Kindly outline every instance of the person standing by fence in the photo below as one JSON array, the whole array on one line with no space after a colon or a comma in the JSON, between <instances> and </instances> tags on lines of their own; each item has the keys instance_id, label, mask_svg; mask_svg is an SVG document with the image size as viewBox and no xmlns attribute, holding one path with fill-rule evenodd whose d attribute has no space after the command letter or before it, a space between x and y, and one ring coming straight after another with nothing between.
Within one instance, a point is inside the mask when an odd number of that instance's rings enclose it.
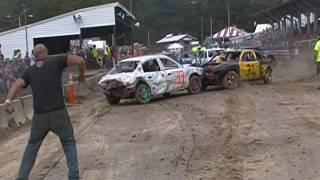
<instances>
[{"instance_id":1,"label":"person standing by fence","mask_svg":"<svg viewBox=\"0 0 320 180\"><path fill-rule=\"evenodd\" d=\"M15 112L12 101L18 91L30 85L32 89L34 112L29 140L27 146L23 155L17 179L20 180L28 179L30 173L36 159L38 151L42 142L48 133L50 130L59 137L64 151L69 171L69 179L75 180L79 180L79 173L77 155L76 145L73 128L67 111L64 102L61 79L63 70L68 66L73 65L78 65L79 71L79 81L85 84L85 77L84 73L85 69L85 63L82 57L71 55L48 56L48 49L42 44L40 44L35 46L33 53L37 63L24 72L21 78L17 79L7 95L7 99L5 102L5 110L9 113Z\"/></svg>"},{"instance_id":2,"label":"person standing by fence","mask_svg":"<svg viewBox=\"0 0 320 180\"><path fill-rule=\"evenodd\" d=\"M112 64L110 60L110 55L111 51L110 53L110 48L108 44L106 44L104 48L104 53L103 51L104 59L104 66L106 67L110 66L108 67L112 67Z\"/></svg>"},{"instance_id":3,"label":"person standing by fence","mask_svg":"<svg viewBox=\"0 0 320 180\"><path fill-rule=\"evenodd\" d=\"M313 54L315 54L314 57L315 60L317 65L316 64L317 68L317 75L319 75L320 73L320 37L315 44L314 49L315 53Z\"/></svg>"}]
</instances>

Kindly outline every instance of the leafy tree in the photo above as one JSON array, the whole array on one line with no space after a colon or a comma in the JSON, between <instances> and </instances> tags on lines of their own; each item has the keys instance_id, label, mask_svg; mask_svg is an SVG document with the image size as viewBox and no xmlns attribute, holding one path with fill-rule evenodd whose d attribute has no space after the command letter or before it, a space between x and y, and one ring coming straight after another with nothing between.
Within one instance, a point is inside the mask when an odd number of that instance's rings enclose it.
<instances>
[{"instance_id":1,"label":"leafy tree","mask_svg":"<svg viewBox=\"0 0 320 180\"><path fill-rule=\"evenodd\" d=\"M210 35L210 19L213 19L213 31L215 32L227 26L227 3L229 1L231 17L231 25L236 25L249 31L253 30L253 23L254 19L253 14L267 8L273 7L281 2L281 0L272 0L268 1L262 0L132 0L133 4L133 11L141 25L140 29L135 29L135 39L146 41L148 32L150 33L151 43L169 33L188 33L201 38L201 18L202 16L204 33L206 35ZM97 5L105 3L115 2L115 0L30 0L12 0L8 1L0 1L0 7L2 7L2 11L0 11L0 31L6 30L12 28L17 27L18 23L17 19L9 19L5 17L10 14L12 17L21 13L22 9L22 4L26 4L29 13L35 16L27 21L34 22L55 16L63 13L81 8ZM129 7L130 0L119 0L124 6Z\"/></svg>"}]
</instances>

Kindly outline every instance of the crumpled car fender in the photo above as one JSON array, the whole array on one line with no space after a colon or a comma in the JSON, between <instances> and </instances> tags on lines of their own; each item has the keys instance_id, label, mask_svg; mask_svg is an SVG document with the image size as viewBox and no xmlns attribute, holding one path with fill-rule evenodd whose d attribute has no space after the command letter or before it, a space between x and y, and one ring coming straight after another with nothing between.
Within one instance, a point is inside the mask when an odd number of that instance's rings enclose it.
<instances>
[{"instance_id":1,"label":"crumpled car fender","mask_svg":"<svg viewBox=\"0 0 320 180\"><path fill-rule=\"evenodd\" d=\"M104 82L109 81L115 80L124 83L122 84L126 86L128 85L132 85L136 83L136 77L134 73L120 73L122 74L118 74L112 75L108 74L102 77L100 81L99 80L99 85L102 86Z\"/></svg>"},{"instance_id":2,"label":"crumpled car fender","mask_svg":"<svg viewBox=\"0 0 320 180\"><path fill-rule=\"evenodd\" d=\"M193 75L197 75L201 77L203 72L203 68L199 67L195 67L189 66L188 67L184 67L184 69L186 73L186 82L185 86L188 87L190 78Z\"/></svg>"}]
</instances>

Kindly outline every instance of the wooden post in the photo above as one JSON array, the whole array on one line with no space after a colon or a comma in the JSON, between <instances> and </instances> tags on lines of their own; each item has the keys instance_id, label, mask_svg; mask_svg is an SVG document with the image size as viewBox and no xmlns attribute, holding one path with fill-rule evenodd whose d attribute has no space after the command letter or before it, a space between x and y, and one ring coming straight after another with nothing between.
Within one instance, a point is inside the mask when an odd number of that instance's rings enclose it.
<instances>
[{"instance_id":1,"label":"wooden post","mask_svg":"<svg viewBox=\"0 0 320 180\"><path fill-rule=\"evenodd\" d=\"M115 18L115 25L113 27L113 41L114 55L114 67L117 63L117 55L118 57L117 48L117 31L116 24L117 20Z\"/></svg>"},{"instance_id":2,"label":"wooden post","mask_svg":"<svg viewBox=\"0 0 320 180\"><path fill-rule=\"evenodd\" d=\"M299 14L298 19L298 24L297 22L298 29L298 33L301 34L302 33L301 26L301 22L302 22L301 18L301 14Z\"/></svg>"},{"instance_id":3,"label":"wooden post","mask_svg":"<svg viewBox=\"0 0 320 180\"><path fill-rule=\"evenodd\" d=\"M295 29L294 22L294 16L292 15L290 15L291 29L293 33Z\"/></svg>"},{"instance_id":4,"label":"wooden post","mask_svg":"<svg viewBox=\"0 0 320 180\"><path fill-rule=\"evenodd\" d=\"M310 14L308 11L307 16L307 33L309 34L311 31L311 25Z\"/></svg>"},{"instance_id":5,"label":"wooden post","mask_svg":"<svg viewBox=\"0 0 320 180\"><path fill-rule=\"evenodd\" d=\"M318 30L318 21L319 17L316 11L314 14L314 32L316 33Z\"/></svg>"}]
</instances>

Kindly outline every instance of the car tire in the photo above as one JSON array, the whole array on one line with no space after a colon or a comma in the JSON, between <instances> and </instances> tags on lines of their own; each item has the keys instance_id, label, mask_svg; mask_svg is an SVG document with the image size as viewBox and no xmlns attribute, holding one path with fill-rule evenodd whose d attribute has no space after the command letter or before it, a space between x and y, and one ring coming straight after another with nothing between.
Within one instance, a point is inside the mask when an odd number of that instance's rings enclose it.
<instances>
[{"instance_id":1,"label":"car tire","mask_svg":"<svg viewBox=\"0 0 320 180\"><path fill-rule=\"evenodd\" d=\"M264 75L263 80L265 84L267 84L271 83L272 79L272 71L269 69L267 69Z\"/></svg>"},{"instance_id":2,"label":"car tire","mask_svg":"<svg viewBox=\"0 0 320 180\"><path fill-rule=\"evenodd\" d=\"M140 83L137 87L135 94L136 99L138 102L138 103L142 104L146 104L150 103L151 99L151 91L150 87L146 84L144 83Z\"/></svg>"},{"instance_id":3,"label":"car tire","mask_svg":"<svg viewBox=\"0 0 320 180\"><path fill-rule=\"evenodd\" d=\"M196 75L194 75L190 77L188 89L189 94L197 94L201 92L203 87L202 86L202 81L200 77Z\"/></svg>"},{"instance_id":4,"label":"car tire","mask_svg":"<svg viewBox=\"0 0 320 180\"><path fill-rule=\"evenodd\" d=\"M232 90L238 87L239 83L239 78L238 74L234 71L231 71L227 73L223 78L223 85L225 89Z\"/></svg>"},{"instance_id":5,"label":"car tire","mask_svg":"<svg viewBox=\"0 0 320 180\"><path fill-rule=\"evenodd\" d=\"M119 97L115 97L111 95L106 95L107 102L111 105L115 105L120 103L120 98Z\"/></svg>"}]
</instances>

